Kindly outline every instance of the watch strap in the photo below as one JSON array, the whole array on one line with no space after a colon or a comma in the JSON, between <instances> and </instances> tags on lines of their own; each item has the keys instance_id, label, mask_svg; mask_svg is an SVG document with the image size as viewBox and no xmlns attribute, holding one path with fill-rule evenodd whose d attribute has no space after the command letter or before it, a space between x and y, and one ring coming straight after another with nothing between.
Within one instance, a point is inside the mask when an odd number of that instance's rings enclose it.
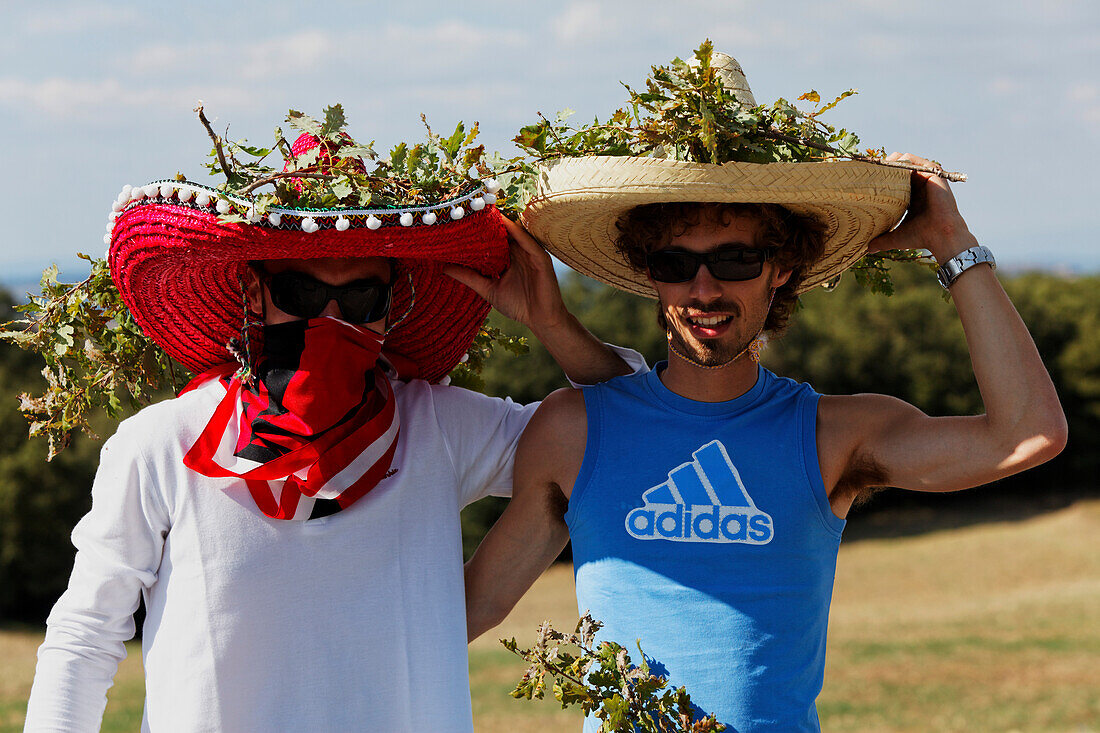
<instances>
[{"instance_id":1,"label":"watch strap","mask_svg":"<svg viewBox=\"0 0 1100 733\"><path fill-rule=\"evenodd\" d=\"M936 275L939 282L945 289L949 289L962 273L974 266L981 264L988 264L991 268L996 269L996 261L990 249L984 246L979 245L963 251L948 260L936 269Z\"/></svg>"}]
</instances>

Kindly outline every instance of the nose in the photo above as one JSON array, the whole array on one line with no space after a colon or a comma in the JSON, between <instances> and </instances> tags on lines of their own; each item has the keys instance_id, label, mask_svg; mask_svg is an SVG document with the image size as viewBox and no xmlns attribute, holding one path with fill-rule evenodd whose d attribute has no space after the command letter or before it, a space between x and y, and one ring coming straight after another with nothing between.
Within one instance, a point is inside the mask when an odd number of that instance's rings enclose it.
<instances>
[{"instance_id":1,"label":"nose","mask_svg":"<svg viewBox=\"0 0 1100 733\"><path fill-rule=\"evenodd\" d=\"M321 312L320 316L329 316L341 319L343 318L339 305L335 299L330 299L326 305L325 309Z\"/></svg>"},{"instance_id":2,"label":"nose","mask_svg":"<svg viewBox=\"0 0 1100 733\"><path fill-rule=\"evenodd\" d=\"M722 289L721 282L714 277L706 265L701 265L697 271L694 278L690 282L689 294L694 298L702 302L709 302L721 298L722 294Z\"/></svg>"}]
</instances>

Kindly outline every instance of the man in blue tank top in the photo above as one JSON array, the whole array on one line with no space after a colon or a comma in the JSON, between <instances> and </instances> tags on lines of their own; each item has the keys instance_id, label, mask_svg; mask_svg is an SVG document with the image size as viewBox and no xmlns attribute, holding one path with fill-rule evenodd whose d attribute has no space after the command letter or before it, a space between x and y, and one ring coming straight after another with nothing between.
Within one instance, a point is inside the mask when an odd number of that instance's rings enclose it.
<instances>
[{"instance_id":1,"label":"man in blue tank top","mask_svg":"<svg viewBox=\"0 0 1100 733\"><path fill-rule=\"evenodd\" d=\"M869 250L926 248L934 255L962 322L986 412L980 416L931 417L901 400L882 395L821 396L808 386L775 375L758 365L753 345L762 334L780 334L801 287L819 275L831 245L827 224L774 205L731 203L656 203L628 209L619 216L616 245L641 282L654 289L668 337L668 360L649 373L619 378L598 387L555 392L543 402L519 444L512 502L467 567L468 625L471 638L496 625L572 537L579 607L606 624L600 635L631 648L638 638L652 667L676 686L685 685L698 708L736 731L819 730L815 701L823 682L826 629L838 546L848 510L860 494L877 485L938 492L974 487L1032 467L1057 455L1066 442L1066 423L1057 395L1028 332L993 273L991 258L968 230L945 180L929 173L913 172L910 214L899 227L870 241ZM920 166L929 164L917 157L890 156Z\"/></svg>"}]
</instances>

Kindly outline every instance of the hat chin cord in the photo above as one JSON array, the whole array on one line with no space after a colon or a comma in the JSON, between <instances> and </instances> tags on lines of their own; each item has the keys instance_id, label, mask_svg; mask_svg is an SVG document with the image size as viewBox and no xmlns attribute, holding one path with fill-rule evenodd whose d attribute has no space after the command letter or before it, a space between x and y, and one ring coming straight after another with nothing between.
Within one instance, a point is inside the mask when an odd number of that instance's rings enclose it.
<instances>
[{"instance_id":1,"label":"hat chin cord","mask_svg":"<svg viewBox=\"0 0 1100 733\"><path fill-rule=\"evenodd\" d=\"M699 368L713 370L725 368L748 352L751 361L758 363L760 359L760 353L764 341L759 337L763 330L762 328L745 348L736 355L723 363L715 365L704 364L680 352L673 344L671 330L666 330L666 337L670 351L682 360Z\"/></svg>"},{"instance_id":2,"label":"hat chin cord","mask_svg":"<svg viewBox=\"0 0 1100 733\"><path fill-rule=\"evenodd\" d=\"M262 327L266 321L266 301L262 305L264 311L260 313L258 320L254 315L249 306L247 290L243 278L238 274L238 281L241 286L243 315L240 336L232 338L227 342L226 347L229 352L241 366L234 375L246 384L250 384L254 377L250 333L252 327ZM383 336L387 335L397 326L409 316L415 304L416 294L411 274L406 271L410 292L410 301L404 313L392 324L387 325Z\"/></svg>"},{"instance_id":3,"label":"hat chin cord","mask_svg":"<svg viewBox=\"0 0 1100 733\"><path fill-rule=\"evenodd\" d=\"M761 336L764 330L763 325L750 341L748 345L733 357L720 364L714 365L704 364L680 351L674 346L671 328L666 328L666 339L670 352L682 360L700 369L715 370L725 368L736 361L747 353L752 363L759 363L760 355L764 342ZM769 315L777 288L772 288L767 311Z\"/></svg>"},{"instance_id":4,"label":"hat chin cord","mask_svg":"<svg viewBox=\"0 0 1100 733\"><path fill-rule=\"evenodd\" d=\"M412 311L415 304L416 296L415 287L410 272L406 269L406 276L410 291L410 301L404 313L395 321L387 326L383 335L387 335L408 317Z\"/></svg>"}]
</instances>

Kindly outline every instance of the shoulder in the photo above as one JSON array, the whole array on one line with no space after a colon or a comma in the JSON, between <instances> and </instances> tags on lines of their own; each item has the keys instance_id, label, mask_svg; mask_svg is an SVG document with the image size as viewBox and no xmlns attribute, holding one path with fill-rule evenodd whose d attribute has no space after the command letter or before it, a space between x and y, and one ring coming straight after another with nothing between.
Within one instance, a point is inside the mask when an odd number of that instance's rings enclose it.
<instances>
[{"instance_id":1,"label":"shoulder","mask_svg":"<svg viewBox=\"0 0 1100 733\"><path fill-rule=\"evenodd\" d=\"M521 437L517 451L516 464L517 485L523 483L520 479L524 477L535 477L536 483L557 486L565 497L569 496L584 457L587 440L587 426L584 394L580 389L564 388L550 394L541 404Z\"/></svg>"},{"instance_id":2,"label":"shoulder","mask_svg":"<svg viewBox=\"0 0 1100 733\"><path fill-rule=\"evenodd\" d=\"M810 383L799 381L791 377L780 376L761 365L759 378L763 381L763 387L769 399L799 399L807 395L820 396Z\"/></svg>"},{"instance_id":3,"label":"shoulder","mask_svg":"<svg viewBox=\"0 0 1100 733\"><path fill-rule=\"evenodd\" d=\"M866 393L851 395L822 395L819 402L818 413L819 427L827 427L857 434L862 434L880 431L895 421L908 419L914 415L924 415L916 407L898 398L883 394Z\"/></svg>"},{"instance_id":4,"label":"shoulder","mask_svg":"<svg viewBox=\"0 0 1100 733\"><path fill-rule=\"evenodd\" d=\"M869 393L852 395L823 395L819 401L816 422L817 445L823 476L828 487L830 478L835 482L854 466L875 460L881 446L893 435L906 431L913 421L927 417L919 409L900 399L886 395Z\"/></svg>"},{"instance_id":5,"label":"shoulder","mask_svg":"<svg viewBox=\"0 0 1100 733\"><path fill-rule=\"evenodd\" d=\"M414 380L407 382L391 381L396 401L404 419L419 412L424 416L431 412L440 420L458 419L465 420L496 419L501 416L527 409L531 412L537 407L537 403L527 406L517 404L510 399L491 396L469 389L455 386L429 383L423 380Z\"/></svg>"},{"instance_id":6,"label":"shoulder","mask_svg":"<svg viewBox=\"0 0 1100 733\"><path fill-rule=\"evenodd\" d=\"M145 456L152 460L162 456L181 457L199 436L225 393L224 389L216 380L181 395L149 405L120 423L116 431L104 444L104 450Z\"/></svg>"},{"instance_id":7,"label":"shoulder","mask_svg":"<svg viewBox=\"0 0 1100 733\"><path fill-rule=\"evenodd\" d=\"M391 380L391 385L399 405L412 408L427 407L438 410L489 409L500 409L508 405L514 404L510 399L493 397L473 390L455 386L429 383L423 380L413 380L406 382Z\"/></svg>"},{"instance_id":8,"label":"shoulder","mask_svg":"<svg viewBox=\"0 0 1100 733\"><path fill-rule=\"evenodd\" d=\"M583 391L571 388L563 388L552 393L543 400L529 424L524 434L521 446L536 443L540 446L540 452L547 453L564 451L572 454L578 449L583 453L587 437L587 424L585 402Z\"/></svg>"},{"instance_id":9,"label":"shoulder","mask_svg":"<svg viewBox=\"0 0 1100 733\"><path fill-rule=\"evenodd\" d=\"M536 413L535 419L549 427L566 428L579 426L583 427L586 420L586 411L584 394L583 390L571 388L562 388L548 395L541 403Z\"/></svg>"}]
</instances>

